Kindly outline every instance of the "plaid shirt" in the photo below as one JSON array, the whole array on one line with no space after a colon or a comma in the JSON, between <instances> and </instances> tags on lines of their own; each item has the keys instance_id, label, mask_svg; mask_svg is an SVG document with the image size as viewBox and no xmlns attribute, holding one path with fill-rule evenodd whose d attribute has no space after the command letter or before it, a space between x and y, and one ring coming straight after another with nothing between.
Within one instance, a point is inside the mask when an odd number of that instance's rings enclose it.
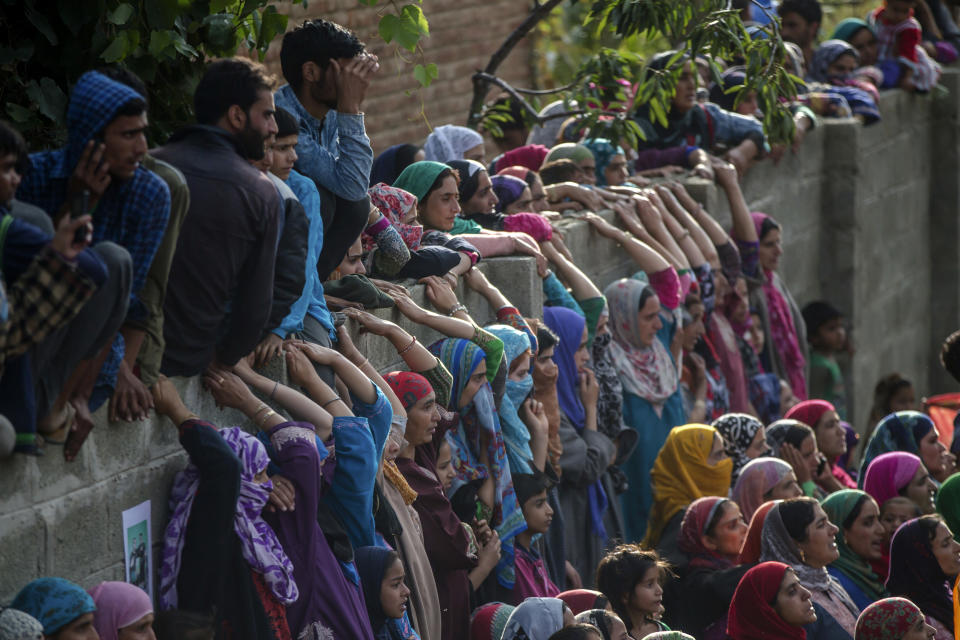
<instances>
[{"instance_id":1,"label":"plaid shirt","mask_svg":"<svg viewBox=\"0 0 960 640\"><path fill-rule=\"evenodd\" d=\"M96 289L96 284L48 246L41 251L22 275L4 292L0 281L0 296L3 300L5 314L0 323L0 374L5 360L21 354L75 317Z\"/></svg>"}]
</instances>

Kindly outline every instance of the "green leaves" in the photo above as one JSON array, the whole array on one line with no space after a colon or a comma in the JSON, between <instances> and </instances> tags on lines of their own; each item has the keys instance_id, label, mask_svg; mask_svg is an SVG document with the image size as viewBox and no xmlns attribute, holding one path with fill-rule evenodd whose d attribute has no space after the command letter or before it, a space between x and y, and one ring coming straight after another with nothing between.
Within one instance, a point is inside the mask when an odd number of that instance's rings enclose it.
<instances>
[{"instance_id":1,"label":"green leaves","mask_svg":"<svg viewBox=\"0 0 960 640\"><path fill-rule=\"evenodd\" d=\"M415 66L413 74L416 80L420 83L422 87L428 87L438 76L438 69L437 65L433 63L430 63L425 66L419 63Z\"/></svg>"},{"instance_id":2,"label":"green leaves","mask_svg":"<svg viewBox=\"0 0 960 640\"><path fill-rule=\"evenodd\" d=\"M382 39L388 43L396 40L397 44L411 52L415 52L420 42L421 38L429 35L429 24L420 7L412 4L407 4L400 10L399 14L388 13L383 16L379 23L379 33Z\"/></svg>"},{"instance_id":3,"label":"green leaves","mask_svg":"<svg viewBox=\"0 0 960 640\"><path fill-rule=\"evenodd\" d=\"M107 21L112 24L117 25L125 25L133 15L134 11L133 7L127 3L121 3L112 11L107 14Z\"/></svg>"},{"instance_id":4,"label":"green leaves","mask_svg":"<svg viewBox=\"0 0 960 640\"><path fill-rule=\"evenodd\" d=\"M36 80L28 82L26 92L31 101L36 104L40 113L56 123L65 117L68 99L65 94L50 77L43 77L38 84Z\"/></svg>"}]
</instances>

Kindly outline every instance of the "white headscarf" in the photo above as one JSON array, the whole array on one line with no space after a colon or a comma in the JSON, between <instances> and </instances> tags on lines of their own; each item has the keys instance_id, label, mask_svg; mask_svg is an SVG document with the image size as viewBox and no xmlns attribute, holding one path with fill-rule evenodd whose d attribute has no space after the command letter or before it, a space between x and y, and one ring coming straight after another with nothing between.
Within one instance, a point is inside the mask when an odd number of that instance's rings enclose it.
<instances>
[{"instance_id":1,"label":"white headscarf","mask_svg":"<svg viewBox=\"0 0 960 640\"><path fill-rule=\"evenodd\" d=\"M444 125L434 129L427 139L423 148L427 160L445 163L454 160L461 160L465 152L483 143L483 138L479 133L466 127L454 125Z\"/></svg>"}]
</instances>

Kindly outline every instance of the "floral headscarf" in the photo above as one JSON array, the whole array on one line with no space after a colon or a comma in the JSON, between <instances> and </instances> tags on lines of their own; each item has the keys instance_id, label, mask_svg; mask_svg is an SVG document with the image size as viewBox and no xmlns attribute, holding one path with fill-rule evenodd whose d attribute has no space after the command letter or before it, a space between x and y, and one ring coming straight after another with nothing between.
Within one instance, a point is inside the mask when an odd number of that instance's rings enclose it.
<instances>
[{"instance_id":1,"label":"floral headscarf","mask_svg":"<svg viewBox=\"0 0 960 640\"><path fill-rule=\"evenodd\" d=\"M952 632L954 627L952 596L949 577L943 572L937 559L934 555L929 533L919 517L906 522L897 529L891 541L890 558L890 572L886 584L889 594L907 598L918 606L925 614L934 618Z\"/></svg>"},{"instance_id":2,"label":"floral headscarf","mask_svg":"<svg viewBox=\"0 0 960 640\"><path fill-rule=\"evenodd\" d=\"M237 427L219 429L219 434L241 462L240 488L234 519L234 531L239 539L242 556L254 571L262 574L268 587L277 599L285 605L295 602L300 594L294 579L293 566L272 529L262 518L261 512L269 497L272 486L271 480L263 484L254 481L254 476L266 469L270 461L264 445L256 438ZM160 602L163 609L178 607L176 585L190 512L200 483L200 471L191 463L176 476L170 495L170 509L172 514L165 533L160 573Z\"/></svg>"},{"instance_id":3,"label":"floral headscarf","mask_svg":"<svg viewBox=\"0 0 960 640\"><path fill-rule=\"evenodd\" d=\"M856 49L849 43L840 39L831 39L820 44L814 51L808 73L808 79L819 82L830 83L847 80L846 77L831 76L829 72L829 66L843 55L852 55L859 64L860 56Z\"/></svg>"},{"instance_id":4,"label":"floral headscarf","mask_svg":"<svg viewBox=\"0 0 960 640\"><path fill-rule=\"evenodd\" d=\"M854 513L859 513L866 501L872 501L871 497L863 491L846 489L832 493L822 501L822 506L828 517L838 528L835 539L840 557L830 565L840 571L855 584L873 601L885 597L886 591L879 577L872 570L867 560L856 554L846 542L844 530L853 524L849 521Z\"/></svg>"},{"instance_id":5,"label":"floral headscarf","mask_svg":"<svg viewBox=\"0 0 960 640\"><path fill-rule=\"evenodd\" d=\"M922 464L920 458L913 454L904 452L894 452L880 455L871 462L864 475L864 491L872 496L881 507L889 499L900 495L900 490L909 484Z\"/></svg>"},{"instance_id":6,"label":"floral headscarf","mask_svg":"<svg viewBox=\"0 0 960 640\"><path fill-rule=\"evenodd\" d=\"M371 205L376 207L399 233L409 250L419 250L424 230L420 224L408 224L404 222L410 211L416 211L417 199L414 195L402 189L390 186L384 183L379 183L368 189ZM362 237L364 252L370 251L375 245L374 239L365 232Z\"/></svg>"},{"instance_id":7,"label":"floral headscarf","mask_svg":"<svg viewBox=\"0 0 960 640\"><path fill-rule=\"evenodd\" d=\"M427 161L444 162L463 159L463 153L483 143L483 138L477 131L461 126L449 124L436 127L428 137L423 147Z\"/></svg>"},{"instance_id":8,"label":"floral headscarf","mask_svg":"<svg viewBox=\"0 0 960 640\"><path fill-rule=\"evenodd\" d=\"M706 496L726 496L730 487L731 460L726 458L714 465L708 464L707 460L711 453L716 432L715 428L705 425L691 424L671 429L653 465L651 480L654 502L650 513L647 532L643 543L648 549L658 545L663 529L671 518L698 498Z\"/></svg>"},{"instance_id":9,"label":"floral headscarf","mask_svg":"<svg viewBox=\"0 0 960 640\"><path fill-rule=\"evenodd\" d=\"M914 411L900 411L887 415L878 423L867 444L861 464L859 480L862 486L865 481L865 473L871 462L877 457L886 453L898 451L919 454L919 444L930 431L936 428L930 417L920 412Z\"/></svg>"},{"instance_id":10,"label":"floral headscarf","mask_svg":"<svg viewBox=\"0 0 960 640\"><path fill-rule=\"evenodd\" d=\"M406 371L395 371L387 374L383 377L400 401L405 410L409 410L419 401L434 391L431 384L425 377L418 373Z\"/></svg>"},{"instance_id":11,"label":"floral headscarf","mask_svg":"<svg viewBox=\"0 0 960 640\"><path fill-rule=\"evenodd\" d=\"M900 640L913 628L923 615L919 607L908 599L897 597L891 597L876 601L864 609L857 621L855 636L857 640Z\"/></svg>"},{"instance_id":12,"label":"floral headscarf","mask_svg":"<svg viewBox=\"0 0 960 640\"><path fill-rule=\"evenodd\" d=\"M619 373L625 390L646 400L656 407L662 408L663 403L676 392L679 384L678 370L670 353L659 339L655 338L651 345L642 345L638 339L638 314L641 299L650 285L634 279L620 279L610 284L604 291L610 310L609 328L614 338L609 351L614 365Z\"/></svg>"},{"instance_id":13,"label":"floral headscarf","mask_svg":"<svg viewBox=\"0 0 960 640\"><path fill-rule=\"evenodd\" d=\"M602 138L584 140L583 145L591 151L595 160L595 166L596 182L597 186L606 186L607 183L604 171L607 166L615 155L624 155L624 151L621 147L613 145L610 140Z\"/></svg>"},{"instance_id":14,"label":"floral headscarf","mask_svg":"<svg viewBox=\"0 0 960 640\"><path fill-rule=\"evenodd\" d=\"M744 466L752 460L746 456L746 452L752 443L757 433L764 430L763 424L751 415L740 413L727 413L716 420L711 424L721 435L724 440L724 450L733 461L732 482L735 483Z\"/></svg>"},{"instance_id":15,"label":"floral headscarf","mask_svg":"<svg viewBox=\"0 0 960 640\"><path fill-rule=\"evenodd\" d=\"M784 479L793 470L790 464L778 458L766 457L761 457L751 461L742 468L732 491L732 499L738 504L745 519L749 522L756 510L766 501L765 495Z\"/></svg>"}]
</instances>

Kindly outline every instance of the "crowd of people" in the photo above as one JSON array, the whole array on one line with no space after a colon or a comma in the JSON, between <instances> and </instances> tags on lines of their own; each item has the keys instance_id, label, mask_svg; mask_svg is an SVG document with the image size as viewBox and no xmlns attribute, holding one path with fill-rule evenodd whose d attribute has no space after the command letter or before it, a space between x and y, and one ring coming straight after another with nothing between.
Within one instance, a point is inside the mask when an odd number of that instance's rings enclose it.
<instances>
[{"instance_id":1,"label":"crowd of people","mask_svg":"<svg viewBox=\"0 0 960 640\"><path fill-rule=\"evenodd\" d=\"M681 69L666 127L641 108L629 114L648 135L636 148L590 135L577 116L551 118L529 130L519 116L502 124L489 154L483 134L457 125L439 126L425 140L373 152L361 106L380 64L353 33L319 18L286 33L279 56L285 83L279 90L261 65L240 57L210 62L194 96L196 122L149 150L147 87L130 71L113 66L83 74L69 97L67 146L34 154L12 126L0 122L0 263L3 272L1 413L15 454L79 456L101 405L112 422L166 416L190 461L169 490L155 602L135 585L105 581L88 591L60 576L34 579L0 613L0 640L310 639L473 640L777 639L872 640L955 637L960 550L960 486L952 428L920 412L913 384L896 373L879 380L873 413L860 431L851 426L841 364L852 350L841 311L824 299L798 305L778 272L785 228L774 216L749 210L738 180L752 164L787 152L766 140L751 97L725 93L744 72L730 60L722 82L699 91L702 61L666 52L649 62L650 73ZM783 0L777 9L799 73L810 85L795 102L796 142L823 117L877 118L877 89L929 90L936 81L941 40L927 53L912 11L932 0L890 0L866 22L844 22L833 39L814 47L820 14L815 0ZM599 286L579 268L562 235L567 218L579 219L636 263L636 274ZM526 318L477 265L488 257L530 256L543 283L543 312ZM200 376L214 401L247 417L246 428L213 424L185 404L170 376ZM674 178L687 171L714 181L729 203L733 227L726 229ZM359 332L394 348L402 370L379 371L354 341ZM456 294L460 282L485 300L497 321L482 327ZM960 332L943 343L942 364L960 382ZM427 346L403 327L425 327L444 337ZM411 281L424 286L424 307L410 296ZM402 324L369 312L392 307Z\"/></svg>"}]
</instances>

